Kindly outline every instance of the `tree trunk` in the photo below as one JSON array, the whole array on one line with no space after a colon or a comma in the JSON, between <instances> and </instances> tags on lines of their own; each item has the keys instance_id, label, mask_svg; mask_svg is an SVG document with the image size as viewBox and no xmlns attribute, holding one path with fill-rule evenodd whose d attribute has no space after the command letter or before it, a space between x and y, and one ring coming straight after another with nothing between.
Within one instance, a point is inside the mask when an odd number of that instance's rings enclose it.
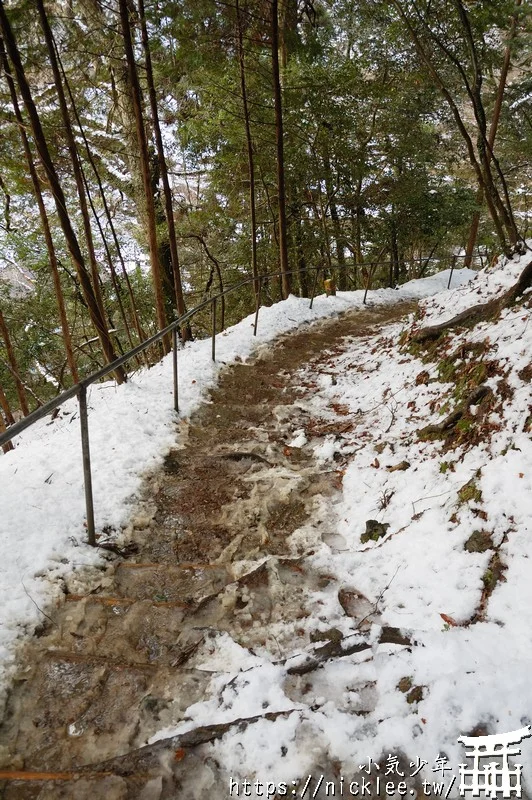
<instances>
[{"instance_id":1,"label":"tree trunk","mask_svg":"<svg viewBox=\"0 0 532 800\"><path fill-rule=\"evenodd\" d=\"M0 406L4 413L7 424L10 425L14 424L15 422L7 397L4 392L2 387L0 384Z\"/></svg>"},{"instance_id":2,"label":"tree trunk","mask_svg":"<svg viewBox=\"0 0 532 800\"><path fill-rule=\"evenodd\" d=\"M210 250L204 238L197 234L187 234L185 238L191 238L197 240L203 248L207 257L213 265L209 279L205 288L205 295L210 290L214 275L214 271L216 271L219 291L222 295L220 299L221 311L221 330L225 329L226 298L223 294L224 288L222 272L220 263Z\"/></svg>"},{"instance_id":3,"label":"tree trunk","mask_svg":"<svg viewBox=\"0 0 532 800\"><path fill-rule=\"evenodd\" d=\"M29 411L24 385L21 380L17 362L8 330L2 311L0 310L0 335L4 342L6 349L8 362L11 368L19 401L20 407L24 415L28 415Z\"/></svg>"},{"instance_id":4,"label":"tree trunk","mask_svg":"<svg viewBox=\"0 0 532 800\"><path fill-rule=\"evenodd\" d=\"M309 288L307 266L304 247L304 234L305 230L304 219L300 217L297 221L296 226L296 241L297 257L298 279L300 288L301 296L304 297L309 297Z\"/></svg>"},{"instance_id":5,"label":"tree trunk","mask_svg":"<svg viewBox=\"0 0 532 800\"><path fill-rule=\"evenodd\" d=\"M179 316L185 315L186 309L183 294L177 246L172 197L160 126L149 42L145 15L144 0L139 0L139 13L141 25L142 41L145 58L148 92L159 164L164 193L166 218L168 229L170 251L173 275L176 306ZM187 331L186 326L182 332L183 339L187 339Z\"/></svg>"},{"instance_id":6,"label":"tree trunk","mask_svg":"<svg viewBox=\"0 0 532 800\"><path fill-rule=\"evenodd\" d=\"M504 59L498 86L497 94L495 103L488 137L489 151L492 152L494 146L502 108L502 104L511 60L511 51L512 43L515 38L517 30L518 12L517 10L521 5L522 0L516 0L516 10L512 18L511 26L505 51ZM464 267L470 267L472 262L474 248L476 243L480 218L480 210L476 210L474 213L469 234L464 262ZM483 198L483 191L479 190L476 200L479 207Z\"/></svg>"},{"instance_id":7,"label":"tree trunk","mask_svg":"<svg viewBox=\"0 0 532 800\"><path fill-rule=\"evenodd\" d=\"M347 276L344 243L337 206L334 198L335 192L333 185L330 161L327 144L325 144L323 158L325 179L327 195L327 201L330 211L336 251L338 267L338 289L342 291L347 290Z\"/></svg>"},{"instance_id":8,"label":"tree trunk","mask_svg":"<svg viewBox=\"0 0 532 800\"><path fill-rule=\"evenodd\" d=\"M1 385L0 386L0 406L5 416L5 420L8 425L12 425L15 421L10 408L9 403ZM14 449L14 444L10 441L3 445L3 452L6 453ZM6 432L6 425L2 413L0 413L0 433Z\"/></svg>"},{"instance_id":9,"label":"tree trunk","mask_svg":"<svg viewBox=\"0 0 532 800\"><path fill-rule=\"evenodd\" d=\"M5 228L6 232L10 232L12 230L11 225L11 214L10 210L11 204L11 197L3 180L0 174L0 188L4 194L5 198L5 207L4 212Z\"/></svg>"},{"instance_id":10,"label":"tree trunk","mask_svg":"<svg viewBox=\"0 0 532 800\"><path fill-rule=\"evenodd\" d=\"M392 218L390 226L390 289L393 289L399 282L399 244L397 238L397 226L394 218ZM392 214L393 212L393 205L392 207Z\"/></svg>"},{"instance_id":11,"label":"tree trunk","mask_svg":"<svg viewBox=\"0 0 532 800\"><path fill-rule=\"evenodd\" d=\"M123 257L103 185L82 124L66 73L62 65L61 60L58 56L58 61L69 97L75 120L84 143L86 154L98 186L99 193L121 267L122 275L126 284L131 307L131 314L136 332L140 343L146 338L141 326L136 306L135 299ZM99 229L106 252L111 273L119 302L121 305L120 294L120 288L117 284L117 278L110 251L97 215L90 197L86 180L85 185L93 213ZM129 328L123 312L124 324ZM147 365L146 354L142 354Z\"/></svg>"},{"instance_id":12,"label":"tree trunk","mask_svg":"<svg viewBox=\"0 0 532 800\"><path fill-rule=\"evenodd\" d=\"M347 291L347 271L343 238L336 203L333 201L330 206L331 210L331 216L333 227L336 249L338 265L338 289L342 291Z\"/></svg>"},{"instance_id":13,"label":"tree trunk","mask_svg":"<svg viewBox=\"0 0 532 800\"><path fill-rule=\"evenodd\" d=\"M255 279L254 284L254 291L257 299L259 290L257 256L257 233L255 187L254 153L251 132L249 108L247 94L247 87L243 38L243 28L239 0L235 0L235 6L237 19L238 39L239 65L241 89L244 117L248 165L251 231L252 272Z\"/></svg>"},{"instance_id":14,"label":"tree trunk","mask_svg":"<svg viewBox=\"0 0 532 800\"><path fill-rule=\"evenodd\" d=\"M91 192L85 176L83 174L83 179L87 198L95 221L99 230L101 240L103 244L114 290L115 290L116 298L123 324L131 349L135 348L135 345L127 317L122 299L122 292L106 237L92 199ZM120 349L120 343L117 335L116 340Z\"/></svg>"},{"instance_id":15,"label":"tree trunk","mask_svg":"<svg viewBox=\"0 0 532 800\"><path fill-rule=\"evenodd\" d=\"M281 0L280 16L281 20L280 31L280 44L281 62L283 70L287 67L290 53L294 48L297 36L298 12L298 4L297 0Z\"/></svg>"},{"instance_id":16,"label":"tree trunk","mask_svg":"<svg viewBox=\"0 0 532 800\"><path fill-rule=\"evenodd\" d=\"M35 166L18 101L15 86L2 40L0 40L0 55L8 84L12 103L20 134L26 160L31 179L38 208L49 259L65 348L67 360L73 381L77 383L79 379L76 362L73 352L70 330L68 322L55 249L40 184Z\"/></svg>"},{"instance_id":17,"label":"tree trunk","mask_svg":"<svg viewBox=\"0 0 532 800\"><path fill-rule=\"evenodd\" d=\"M485 132L485 114L480 92L481 82L476 64L476 53L467 24L461 13L461 20L464 27L466 39L470 46L475 72L475 84L472 88L466 79L465 84L475 117L478 136L478 146L476 150L459 107L454 98L451 90L436 67L400 0L391 0L408 30L418 53L449 106L459 131L465 142L469 159L476 176L479 188L484 194L503 252L509 257L513 254L518 237L512 213L504 176L489 146ZM440 39L430 28L426 22L422 22L426 31L440 50L463 75L463 66L456 61ZM494 160L504 191L505 203L500 196L490 166L490 160ZM460 0L455 0L455 4L464 12ZM490 158L486 158L489 150Z\"/></svg>"},{"instance_id":18,"label":"tree trunk","mask_svg":"<svg viewBox=\"0 0 532 800\"><path fill-rule=\"evenodd\" d=\"M462 28L464 40L469 53L474 76L473 82L465 81L466 90L471 102L479 134L477 148L485 179L486 187L498 212L501 221L507 233L509 241L513 249L517 249L519 241L519 235L513 213L506 180L498 160L495 156L487 132L487 119L482 94L483 75L471 26L468 11L462 0L454 0ZM497 185L492 166L502 187L502 197ZM436 36L437 45L441 47L439 40Z\"/></svg>"},{"instance_id":19,"label":"tree trunk","mask_svg":"<svg viewBox=\"0 0 532 800\"><path fill-rule=\"evenodd\" d=\"M44 6L43 0L36 0L37 7L52 70L62 118L67 145L74 175L88 253L94 291L95 296L100 309L101 316L105 320L105 312L100 287L100 277L95 254L92 232L88 210L81 165L73 133L56 52L56 46Z\"/></svg>"},{"instance_id":20,"label":"tree trunk","mask_svg":"<svg viewBox=\"0 0 532 800\"><path fill-rule=\"evenodd\" d=\"M156 305L157 321L159 329L163 329L167 324L162 287L161 269L158 254L154 199L152 194L147 140L144 125L141 90L135 61L127 0L119 0L119 4L121 27L128 73L128 79L134 113L137 138L139 146L140 162L146 206L147 228L152 278ZM165 353L169 352L170 346L169 336L164 338L163 349Z\"/></svg>"},{"instance_id":21,"label":"tree trunk","mask_svg":"<svg viewBox=\"0 0 532 800\"><path fill-rule=\"evenodd\" d=\"M5 433L7 429L4 420L2 413L0 411L0 434ZM10 441L2 446L4 454L14 449L14 444ZM3 409L4 406L3 401L7 404L7 399L4 394L2 389L0 386L0 405ZM9 409L9 406L6 407Z\"/></svg>"},{"instance_id":22,"label":"tree trunk","mask_svg":"<svg viewBox=\"0 0 532 800\"><path fill-rule=\"evenodd\" d=\"M54 165L51 158L36 107L25 75L20 56L2 0L0 0L0 27L7 51L14 68L21 95L27 111L38 153L47 176L54 199L58 216L72 260L76 268L82 291L93 324L100 340L107 362L112 362L116 357L112 343L104 320L101 314L81 250L66 208L66 200ZM117 382L123 382L126 378L124 369L120 368L114 372Z\"/></svg>"},{"instance_id":23,"label":"tree trunk","mask_svg":"<svg viewBox=\"0 0 532 800\"><path fill-rule=\"evenodd\" d=\"M450 320L446 322L420 329L413 335L412 340L417 343L423 343L437 339L441 334L458 327L470 327L482 321L492 320L500 313L502 309L511 305L532 285L532 261L530 261L522 271L517 282L501 296L493 299L483 304L478 304L461 312Z\"/></svg>"},{"instance_id":24,"label":"tree trunk","mask_svg":"<svg viewBox=\"0 0 532 800\"><path fill-rule=\"evenodd\" d=\"M279 251L280 268L282 275L282 294L285 300L290 293L291 289L288 261L286 206L284 151L284 141L282 103L279 62L279 37L278 14L278 0L271 0L271 47L275 113L277 184L278 191Z\"/></svg>"},{"instance_id":25,"label":"tree trunk","mask_svg":"<svg viewBox=\"0 0 532 800\"><path fill-rule=\"evenodd\" d=\"M353 243L348 245L353 256L354 264L354 288L358 290L359 276L359 271L364 265L364 258L362 250L362 227L361 220L363 216L363 209L357 204L360 200L360 194L359 192L356 208L350 212L351 224L351 234Z\"/></svg>"}]
</instances>

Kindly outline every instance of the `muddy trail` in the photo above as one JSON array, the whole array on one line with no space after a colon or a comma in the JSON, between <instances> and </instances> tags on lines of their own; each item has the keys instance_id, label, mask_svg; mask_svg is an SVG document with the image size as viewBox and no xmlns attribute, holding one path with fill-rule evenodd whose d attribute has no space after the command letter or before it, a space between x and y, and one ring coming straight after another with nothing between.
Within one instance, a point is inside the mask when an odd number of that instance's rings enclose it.
<instances>
[{"instance_id":1,"label":"muddy trail","mask_svg":"<svg viewBox=\"0 0 532 800\"><path fill-rule=\"evenodd\" d=\"M351 651L336 639L312 640L312 610L306 601L311 593L327 584L331 577L313 572L306 562L308 540L296 533L312 524L333 542L334 533L323 509L341 487L340 463L321 469L314 460L311 443L328 434L340 433L345 420L319 425L303 406L308 389L299 384L297 370L310 366L316 373L328 373L328 352L342 350L344 337L365 335L413 310L413 304L404 304L347 313L280 338L274 345L260 350L254 359L224 368L215 391L187 423L181 421L175 447L167 456L164 466L146 479L142 499L120 544L121 554L109 553L107 565L67 584L65 598L21 653L20 668L9 698L0 737L0 797L4 799L147 800L192 796L188 785L207 769L212 796L222 796L222 766L203 763L202 748L226 732L228 725L208 726L145 746L155 732L185 719L187 708L204 697L214 671L208 668L214 640L225 632L248 652L269 652L272 659L287 659L295 644L308 658L286 671L293 681L324 659ZM346 613L362 623L372 617L364 598L344 598ZM299 448L288 446L295 430L305 429L310 444ZM364 647L356 641L351 652ZM399 635L383 629L383 636ZM237 724L253 724L253 718Z\"/></svg>"}]
</instances>

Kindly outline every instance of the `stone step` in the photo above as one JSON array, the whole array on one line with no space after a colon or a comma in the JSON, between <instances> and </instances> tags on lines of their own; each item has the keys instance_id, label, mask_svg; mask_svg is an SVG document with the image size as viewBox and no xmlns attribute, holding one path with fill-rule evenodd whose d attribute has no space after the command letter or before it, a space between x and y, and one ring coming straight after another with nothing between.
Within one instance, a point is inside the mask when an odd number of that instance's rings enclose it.
<instances>
[{"instance_id":1,"label":"stone step","mask_svg":"<svg viewBox=\"0 0 532 800\"><path fill-rule=\"evenodd\" d=\"M3 769L34 771L75 771L83 766L119 756L143 744L145 739L172 721L181 719L186 709L203 696L211 674L197 670L181 670L177 667L127 663L121 660L80 654L50 651L42 653L39 661L11 696L8 711L0 739Z\"/></svg>"},{"instance_id":2,"label":"stone step","mask_svg":"<svg viewBox=\"0 0 532 800\"><path fill-rule=\"evenodd\" d=\"M56 627L50 631L42 645L50 651L93 660L100 658L132 666L179 667L188 662L205 629L224 631L236 624L235 632L243 646L255 646L256 635L250 636L250 627L258 628L256 634L264 630L264 626L278 622L281 609L289 608L294 620L307 615L304 600L309 583L318 586L319 576L307 573L296 559L271 559L235 580L226 565L183 565L173 569L173 574L198 583L195 600L189 605L176 601L157 601L126 596L89 595L85 597L68 594ZM152 597L154 575L159 582L160 564L123 564L117 571L121 589L143 595L148 583ZM278 605L283 596L283 606Z\"/></svg>"},{"instance_id":3,"label":"stone step","mask_svg":"<svg viewBox=\"0 0 532 800\"><path fill-rule=\"evenodd\" d=\"M126 778L108 773L46 772L10 771L0 773L0 794L3 800L126 800L133 797L142 797L143 790L147 792L154 779L144 775L131 775ZM161 795L152 793L143 795L154 799Z\"/></svg>"},{"instance_id":4,"label":"stone step","mask_svg":"<svg viewBox=\"0 0 532 800\"><path fill-rule=\"evenodd\" d=\"M203 598L219 591L234 579L229 566L204 563L190 563L172 564L123 562L117 569L114 580L117 593L127 598L140 599L148 599L157 603L180 603L193 606Z\"/></svg>"},{"instance_id":5,"label":"stone step","mask_svg":"<svg viewBox=\"0 0 532 800\"><path fill-rule=\"evenodd\" d=\"M182 662L184 653L188 650L191 642L182 638L183 624L186 611L185 604L165 601L139 600L128 597L89 596L65 603L60 629L48 637L47 646L82 656L96 656L136 665L176 665Z\"/></svg>"},{"instance_id":6,"label":"stone step","mask_svg":"<svg viewBox=\"0 0 532 800\"><path fill-rule=\"evenodd\" d=\"M65 603L74 603L85 602L108 607L127 607L133 604L140 602L139 599L120 596L92 595L69 594L65 598ZM190 608L189 604L180 602L160 601L148 601L155 607L179 608L181 609Z\"/></svg>"}]
</instances>

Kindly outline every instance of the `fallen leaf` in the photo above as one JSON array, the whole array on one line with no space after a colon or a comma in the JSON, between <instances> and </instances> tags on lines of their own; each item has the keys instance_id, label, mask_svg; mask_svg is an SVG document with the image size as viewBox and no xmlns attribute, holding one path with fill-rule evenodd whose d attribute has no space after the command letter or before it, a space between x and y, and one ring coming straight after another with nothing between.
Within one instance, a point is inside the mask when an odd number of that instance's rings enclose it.
<instances>
[{"instance_id":1,"label":"fallen leaf","mask_svg":"<svg viewBox=\"0 0 532 800\"><path fill-rule=\"evenodd\" d=\"M349 412L349 409L347 405L339 403L331 403L330 406L338 415L346 416Z\"/></svg>"},{"instance_id":2,"label":"fallen leaf","mask_svg":"<svg viewBox=\"0 0 532 800\"><path fill-rule=\"evenodd\" d=\"M440 617L449 625L453 627L459 626L458 625L458 623L451 617L443 613L440 613Z\"/></svg>"},{"instance_id":3,"label":"fallen leaf","mask_svg":"<svg viewBox=\"0 0 532 800\"><path fill-rule=\"evenodd\" d=\"M425 370L424 370L418 374L415 379L415 384L418 385L427 385L428 382L430 377L429 372Z\"/></svg>"},{"instance_id":4,"label":"fallen leaf","mask_svg":"<svg viewBox=\"0 0 532 800\"><path fill-rule=\"evenodd\" d=\"M186 757L186 753L185 749L181 748L179 748L179 749L175 751L174 760L180 762L178 761L182 761Z\"/></svg>"}]
</instances>

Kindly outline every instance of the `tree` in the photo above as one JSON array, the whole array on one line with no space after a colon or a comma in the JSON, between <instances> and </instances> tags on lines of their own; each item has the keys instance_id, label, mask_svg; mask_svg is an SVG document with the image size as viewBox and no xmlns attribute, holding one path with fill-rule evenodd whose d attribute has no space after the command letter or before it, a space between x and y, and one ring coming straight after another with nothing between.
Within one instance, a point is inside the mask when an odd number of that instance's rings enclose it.
<instances>
[{"instance_id":1,"label":"tree","mask_svg":"<svg viewBox=\"0 0 532 800\"><path fill-rule=\"evenodd\" d=\"M116 358L111 339L89 276L78 240L71 223L67 209L66 200L57 172L52 160L46 139L24 70L14 36L4 6L3 0L0 0L0 28L7 52L14 69L20 93L23 99L30 122L36 147L47 176L54 199L57 212L70 253L78 274L85 301L108 363L112 362ZM115 372L115 377L119 383L126 379L123 368L118 368Z\"/></svg>"},{"instance_id":2,"label":"tree","mask_svg":"<svg viewBox=\"0 0 532 800\"><path fill-rule=\"evenodd\" d=\"M186 310L183 293L175 229L173 203L161 131L150 49L144 5L144 0L139 0L139 12L142 35L142 40L145 58L148 91L156 144L158 160L164 192L165 208L173 275L176 306L179 316L185 315ZM182 333L186 337L186 327Z\"/></svg>"},{"instance_id":3,"label":"tree","mask_svg":"<svg viewBox=\"0 0 532 800\"><path fill-rule=\"evenodd\" d=\"M516 0L515 10L511 20L510 29L508 33L503 62L501 68L497 91L489 129L488 142L488 154L491 159L501 115L502 106L510 68L513 44L517 34L519 16L518 12L521 6L521 0ZM471 224L464 262L464 267L470 267L473 259L473 251L476 243L480 218L480 210L475 210ZM477 204L480 205L483 199L483 191L480 187L477 196Z\"/></svg>"},{"instance_id":4,"label":"tree","mask_svg":"<svg viewBox=\"0 0 532 800\"><path fill-rule=\"evenodd\" d=\"M240 83L246 140L249 182L249 196L251 227L251 262L253 275L255 279L254 288L255 293L258 298L259 292L257 254L257 226L256 203L255 176L254 151L252 138L246 74L244 42L244 27L243 12L240 6L239 0L235 0L238 47L238 55L240 78Z\"/></svg>"},{"instance_id":5,"label":"tree","mask_svg":"<svg viewBox=\"0 0 532 800\"><path fill-rule=\"evenodd\" d=\"M25 387L22 380L6 322L1 309L0 310L0 336L4 343L8 361L8 365L13 377L18 397L21 410L24 415L28 414L29 410Z\"/></svg>"},{"instance_id":6,"label":"tree","mask_svg":"<svg viewBox=\"0 0 532 800\"><path fill-rule=\"evenodd\" d=\"M146 217L151 269L155 297L157 316L157 322L160 329L165 328L167 323L163 297L161 271L158 253L155 210L151 184L148 148L144 123L141 92L133 48L133 44L127 0L119 0L120 22L123 39L129 85L134 113L136 131L139 149L140 163L146 206ZM168 337L163 342L163 348L166 353L169 349L169 342Z\"/></svg>"},{"instance_id":7,"label":"tree","mask_svg":"<svg viewBox=\"0 0 532 800\"><path fill-rule=\"evenodd\" d=\"M260 281L262 303L278 300L278 282L265 276L281 269L283 297L290 291L309 293L307 269L336 278L340 289L398 283L448 265L457 248L465 246L480 186L488 213L480 207L479 247L490 255L519 246L529 220L532 129L527 101L532 87L527 71L526 4L517 0L482 3L418 0L336 0L331 4L269 0L137 0L106 4L75 0L55 5L27 0L3 0L2 15L17 33L6 52L0 89L0 271L23 269L32 288L23 295L4 293L1 302L19 374L28 398L47 398L86 371L100 367L122 349L123 329L131 346L197 301L250 276L256 291L224 299L223 322L233 323L254 309ZM9 406L20 405L8 358L0 361L0 380ZM199 337L210 332L211 317L194 321Z\"/></svg>"},{"instance_id":8,"label":"tree","mask_svg":"<svg viewBox=\"0 0 532 800\"><path fill-rule=\"evenodd\" d=\"M469 161L474 170L479 188L483 193L503 251L509 255L523 247L514 217L506 180L489 138L486 108L483 93L485 59L490 57L482 35L491 27L502 27L500 6L494 7L490 14L484 6L475 13L475 9L469 11L461 0L450 0L441 4L437 15L430 3L408 4L399 0L388 1L394 7L413 41L420 59L426 66L430 77L447 102L459 131L466 145ZM474 133L470 131L466 115L454 96L453 79L462 86L473 123Z\"/></svg>"},{"instance_id":9,"label":"tree","mask_svg":"<svg viewBox=\"0 0 532 800\"><path fill-rule=\"evenodd\" d=\"M285 175L283 115L279 60L279 35L278 4L277 0L271 0L271 54L274 97L276 147L277 185L279 256L279 262L282 275L282 291L284 299L289 295L291 288L291 277L289 273L287 231Z\"/></svg>"},{"instance_id":10,"label":"tree","mask_svg":"<svg viewBox=\"0 0 532 800\"><path fill-rule=\"evenodd\" d=\"M79 379L78 372L73 350L69 323L68 322L66 308L59 272L56 253L47 212L43 198L41 187L19 105L15 86L6 53L2 42L0 39L0 57L9 87L12 105L18 125L26 161L39 211L42 229L44 234L54 285L58 309L68 363L73 380L77 383Z\"/></svg>"}]
</instances>

